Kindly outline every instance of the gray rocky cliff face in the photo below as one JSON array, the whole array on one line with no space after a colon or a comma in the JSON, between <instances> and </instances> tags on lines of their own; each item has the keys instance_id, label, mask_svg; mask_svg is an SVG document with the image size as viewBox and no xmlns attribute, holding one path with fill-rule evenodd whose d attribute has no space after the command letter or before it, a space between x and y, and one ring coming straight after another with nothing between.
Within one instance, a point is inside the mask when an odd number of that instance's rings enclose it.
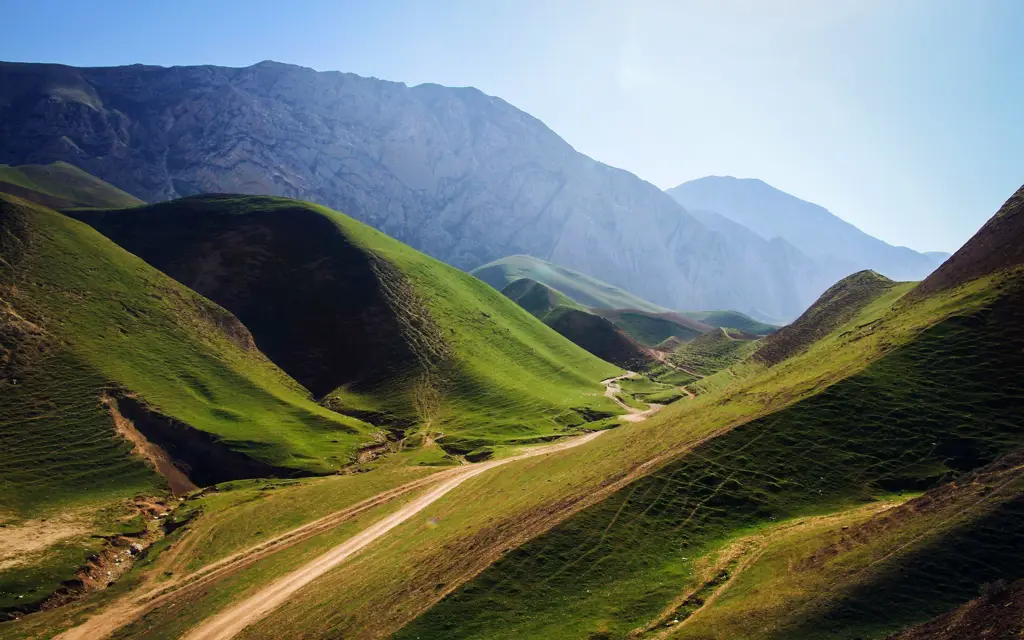
<instances>
[{"instance_id":1,"label":"gray rocky cliff face","mask_svg":"<svg viewBox=\"0 0 1024 640\"><path fill-rule=\"evenodd\" d=\"M529 254L571 267L669 307L681 309L731 308L776 322L797 316L825 286L803 282L800 270L767 241L739 243L701 223L665 193L629 173L603 165L579 153L534 117L476 89L404 84L267 62L245 68L132 66L111 68L77 68L55 65L0 63L0 162L12 164L67 161L147 201L157 201L211 191L277 195L318 202L351 215L412 246L462 269L469 269L509 254Z\"/></svg>"}]
</instances>

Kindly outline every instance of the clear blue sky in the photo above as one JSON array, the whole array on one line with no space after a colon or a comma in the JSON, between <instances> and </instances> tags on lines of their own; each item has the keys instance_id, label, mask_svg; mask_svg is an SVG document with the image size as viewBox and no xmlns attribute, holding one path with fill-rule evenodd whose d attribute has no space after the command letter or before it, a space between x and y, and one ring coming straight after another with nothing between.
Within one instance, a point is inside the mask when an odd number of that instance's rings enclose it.
<instances>
[{"instance_id":1,"label":"clear blue sky","mask_svg":"<svg viewBox=\"0 0 1024 640\"><path fill-rule=\"evenodd\" d=\"M166 65L213 64L240 66L268 59L407 82L476 86L537 116L579 150L603 162L627 169L663 188L708 174L756 177L797 196L818 203L881 239L921 250L955 250L1024 180L1024 1L1018 0L678 0L615 2L600 0L445 0L423 1L255 0L156 1L0 0L5 20L0 59L90 65L141 63Z\"/></svg>"}]
</instances>

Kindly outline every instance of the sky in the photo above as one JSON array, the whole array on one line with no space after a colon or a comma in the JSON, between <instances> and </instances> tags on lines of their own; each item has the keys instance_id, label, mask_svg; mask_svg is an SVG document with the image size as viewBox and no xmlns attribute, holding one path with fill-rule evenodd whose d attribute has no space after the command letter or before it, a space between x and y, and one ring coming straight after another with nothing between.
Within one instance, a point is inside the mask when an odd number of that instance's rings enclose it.
<instances>
[{"instance_id":1,"label":"sky","mask_svg":"<svg viewBox=\"0 0 1024 640\"><path fill-rule=\"evenodd\" d=\"M919 250L955 251L1024 181L1024 22L1024 2L1017 0L435 0L289 0L144 1L0 0L5 23L0 60L98 66L129 64L244 66L269 59L325 70L339 70L396 81L478 87L538 117L581 152L665 188L709 174L759 178L780 189L823 206L877 238Z\"/></svg>"}]
</instances>

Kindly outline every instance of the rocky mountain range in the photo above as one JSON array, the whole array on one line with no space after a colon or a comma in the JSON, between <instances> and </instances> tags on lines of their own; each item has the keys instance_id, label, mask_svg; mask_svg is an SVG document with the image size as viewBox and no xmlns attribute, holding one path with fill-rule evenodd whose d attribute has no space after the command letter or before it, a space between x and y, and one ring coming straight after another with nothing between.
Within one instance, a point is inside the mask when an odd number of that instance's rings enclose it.
<instances>
[{"instance_id":1,"label":"rocky mountain range","mask_svg":"<svg viewBox=\"0 0 1024 640\"><path fill-rule=\"evenodd\" d=\"M677 310L731 308L778 323L795 317L841 274L824 274L792 243L744 231L734 233L689 213L665 192L625 171L610 167L579 153L536 118L476 89L404 84L265 61L247 68L130 66L106 68L82 68L45 64L0 63L0 163L16 164L67 161L144 200L153 202L203 193L226 192L278 195L318 202L347 213L420 250L466 270L505 256L527 253L580 271Z\"/></svg>"}]
</instances>

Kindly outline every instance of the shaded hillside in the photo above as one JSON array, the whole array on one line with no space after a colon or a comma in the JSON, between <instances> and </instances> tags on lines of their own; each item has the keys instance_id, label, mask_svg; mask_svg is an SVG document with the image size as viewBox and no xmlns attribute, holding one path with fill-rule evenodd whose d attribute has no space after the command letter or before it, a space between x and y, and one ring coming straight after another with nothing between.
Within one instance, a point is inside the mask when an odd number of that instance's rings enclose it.
<instances>
[{"instance_id":1,"label":"shaded hillside","mask_svg":"<svg viewBox=\"0 0 1024 640\"><path fill-rule=\"evenodd\" d=\"M690 340L711 330L711 327L677 312L647 312L637 309L601 309L592 309L593 313L607 319L638 342L649 347L653 347L673 336L683 341Z\"/></svg>"},{"instance_id":2,"label":"shaded hillside","mask_svg":"<svg viewBox=\"0 0 1024 640\"><path fill-rule=\"evenodd\" d=\"M1007 585L1003 582L988 585L978 598L930 621L890 636L890 640L960 640L970 638L990 640L1018 640L1024 636L1024 578Z\"/></svg>"},{"instance_id":3,"label":"shaded hillside","mask_svg":"<svg viewBox=\"0 0 1024 640\"><path fill-rule=\"evenodd\" d=\"M818 205L807 202L774 188L758 179L740 179L729 177L710 176L684 183L666 191L687 209L714 212L750 229L765 239L782 238L819 263L819 267L836 278L861 270L873 270L895 280L921 280L936 267L936 256L916 252L905 247L892 246L865 233Z\"/></svg>"},{"instance_id":4,"label":"shaded hillside","mask_svg":"<svg viewBox=\"0 0 1024 640\"><path fill-rule=\"evenodd\" d=\"M509 284L521 279L529 279L545 285L567 296L580 305L593 308L633 308L651 312L662 312L667 310L626 291L576 271L532 256L516 255L497 260L472 270L470 273L502 292Z\"/></svg>"},{"instance_id":5,"label":"shaded hillside","mask_svg":"<svg viewBox=\"0 0 1024 640\"><path fill-rule=\"evenodd\" d=\"M544 437L563 432L554 415L578 408L613 407L597 393L599 380L615 373L615 368L579 349L479 280L413 250L375 230L329 209L279 197L205 196L121 211L75 213L79 217L172 277L232 310L251 329L257 344L268 356L332 407L366 417L377 424L406 428L414 423L445 435L444 446L472 449L490 443Z\"/></svg>"},{"instance_id":6,"label":"shaded hillside","mask_svg":"<svg viewBox=\"0 0 1024 640\"><path fill-rule=\"evenodd\" d=\"M640 368L652 361L652 357L640 345L610 322L581 308L569 298L549 287L529 279L523 278L506 286L502 293L571 341L599 358L627 369Z\"/></svg>"},{"instance_id":7,"label":"shaded hillside","mask_svg":"<svg viewBox=\"0 0 1024 640\"><path fill-rule=\"evenodd\" d=\"M30 165L14 166L0 165L0 191L53 208L86 207L130 207L144 204L144 202L124 192L65 162L55 162L48 165Z\"/></svg>"},{"instance_id":8,"label":"shaded hillside","mask_svg":"<svg viewBox=\"0 0 1024 640\"><path fill-rule=\"evenodd\" d=\"M737 329L746 333L759 336L771 334L778 330L778 326L760 322L739 312L727 310L720 310L716 311L685 311L680 314L699 322L714 327Z\"/></svg>"},{"instance_id":9,"label":"shaded hillside","mask_svg":"<svg viewBox=\"0 0 1024 640\"><path fill-rule=\"evenodd\" d=\"M799 318L791 324L780 329L772 335L765 338L753 357L769 365L774 365L804 350L811 344L850 320L863 308L895 285L896 283L872 271L862 271L844 279L829 289Z\"/></svg>"},{"instance_id":10,"label":"shaded hillside","mask_svg":"<svg viewBox=\"0 0 1024 640\"><path fill-rule=\"evenodd\" d=\"M981 276L1024 263L1024 187L1021 187L979 231L959 250L912 292L911 297L920 297L968 282Z\"/></svg>"},{"instance_id":11,"label":"shaded hillside","mask_svg":"<svg viewBox=\"0 0 1024 640\"><path fill-rule=\"evenodd\" d=\"M49 64L0 63L0 162L14 164L67 161L134 195L150 202L206 193L256 193L313 200L344 212L432 256L460 268L471 269L508 255L534 255L591 275L664 307L690 309L730 308L778 322L797 316L820 289L803 295L805 270L794 270L770 241L739 245L690 216L672 197L628 172L606 166L579 153L537 119L477 89L405 84L266 61L243 69L211 66L79 68Z\"/></svg>"}]
</instances>

